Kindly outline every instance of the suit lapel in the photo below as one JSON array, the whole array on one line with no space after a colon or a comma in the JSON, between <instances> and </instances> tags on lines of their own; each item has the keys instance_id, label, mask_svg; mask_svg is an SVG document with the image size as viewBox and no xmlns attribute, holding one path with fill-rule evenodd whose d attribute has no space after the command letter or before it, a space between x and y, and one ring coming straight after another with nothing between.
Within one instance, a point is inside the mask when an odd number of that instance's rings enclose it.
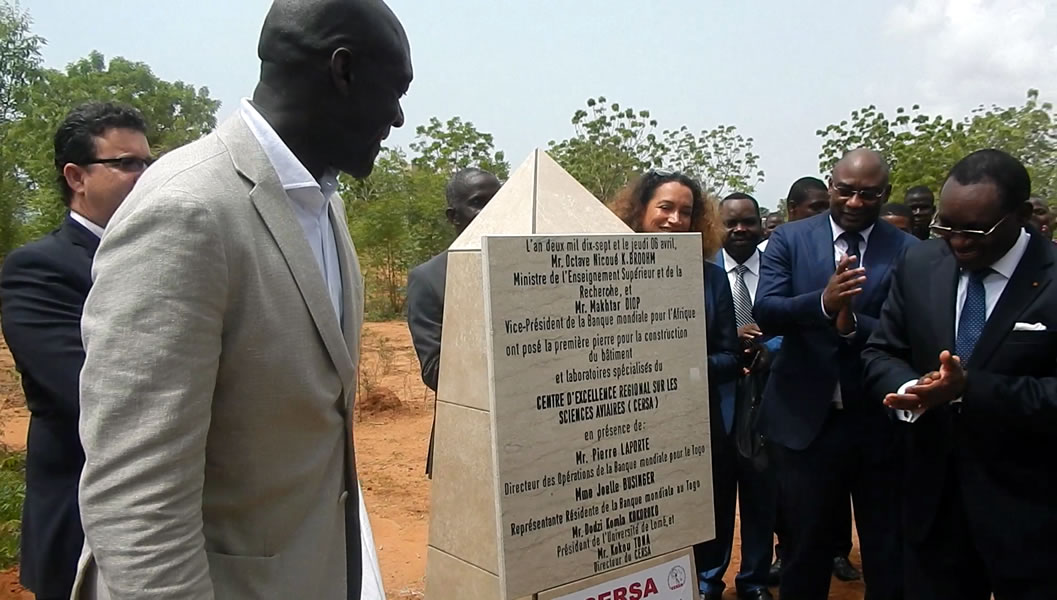
<instances>
[{"instance_id":1,"label":"suit lapel","mask_svg":"<svg viewBox=\"0 0 1057 600\"><path fill-rule=\"evenodd\" d=\"M955 339L954 326L956 297L958 281L958 268L955 260L949 249L945 246L939 260L935 262L931 270L930 293L931 305L936 312L936 317L932 323L935 333L935 337L941 349L954 350Z\"/></svg>"},{"instance_id":2,"label":"suit lapel","mask_svg":"<svg viewBox=\"0 0 1057 600\"><path fill-rule=\"evenodd\" d=\"M304 232L291 207L277 175L260 145L237 113L225 122L218 133L230 150L231 156L237 170L254 184L250 192L250 199L268 229L285 260L324 344L346 389L353 389L355 385L355 371L347 344L317 262L305 237ZM343 293L348 294L348 282L342 280ZM346 311L350 310L350 305L346 304Z\"/></svg>"},{"instance_id":3,"label":"suit lapel","mask_svg":"<svg viewBox=\"0 0 1057 600\"><path fill-rule=\"evenodd\" d=\"M857 299L859 305L866 303L867 299L871 297L881 289L880 285L891 268L898 252L896 245L899 241L899 232L893 228L889 230L884 222L879 219L875 224L869 239L866 243L865 259L863 265L866 270L867 279L864 291Z\"/></svg>"},{"instance_id":4,"label":"suit lapel","mask_svg":"<svg viewBox=\"0 0 1057 600\"><path fill-rule=\"evenodd\" d=\"M970 368L985 365L992 355L1012 329L1018 317L1051 282L1044 271L1052 264L1051 251L1041 237L1032 234L1024 254L986 323L970 360Z\"/></svg>"},{"instance_id":5,"label":"suit lapel","mask_svg":"<svg viewBox=\"0 0 1057 600\"><path fill-rule=\"evenodd\" d=\"M98 237L68 215L67 216L61 227L61 229L67 236L73 244L82 248L87 252L89 258L93 258L100 242Z\"/></svg>"},{"instance_id":6,"label":"suit lapel","mask_svg":"<svg viewBox=\"0 0 1057 600\"><path fill-rule=\"evenodd\" d=\"M830 220L830 213L827 211L818 218L818 223L812 232L812 251L814 255L812 262L818 266L813 267L814 271L819 276L819 280L814 287L824 288L835 271L836 265L834 258L834 245L833 232Z\"/></svg>"},{"instance_id":7,"label":"suit lapel","mask_svg":"<svg viewBox=\"0 0 1057 600\"><path fill-rule=\"evenodd\" d=\"M360 338L359 331L362 309L362 279L354 247L352 246L341 198L336 192L329 202L330 217L335 234L342 279L343 309L342 330L346 345L352 355L353 364L358 363Z\"/></svg>"}]
</instances>

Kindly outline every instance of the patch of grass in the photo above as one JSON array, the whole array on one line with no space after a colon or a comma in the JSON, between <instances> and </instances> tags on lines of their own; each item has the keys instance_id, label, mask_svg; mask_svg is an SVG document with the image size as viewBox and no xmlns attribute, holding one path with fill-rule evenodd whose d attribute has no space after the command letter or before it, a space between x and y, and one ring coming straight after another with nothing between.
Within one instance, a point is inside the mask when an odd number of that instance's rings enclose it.
<instances>
[{"instance_id":1,"label":"patch of grass","mask_svg":"<svg viewBox=\"0 0 1057 600\"><path fill-rule=\"evenodd\" d=\"M0 445L0 568L6 568L18 563L20 540L21 516L22 507L25 496L25 454Z\"/></svg>"}]
</instances>

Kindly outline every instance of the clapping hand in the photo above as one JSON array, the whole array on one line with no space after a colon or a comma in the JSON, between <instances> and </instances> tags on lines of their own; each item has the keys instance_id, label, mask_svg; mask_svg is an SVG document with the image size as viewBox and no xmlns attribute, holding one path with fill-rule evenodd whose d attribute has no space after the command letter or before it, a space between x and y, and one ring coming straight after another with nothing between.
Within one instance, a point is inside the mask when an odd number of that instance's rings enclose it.
<instances>
[{"instance_id":1,"label":"clapping hand","mask_svg":"<svg viewBox=\"0 0 1057 600\"><path fill-rule=\"evenodd\" d=\"M964 395L966 384L966 372L962 366L960 358L945 349L939 356L940 366L939 370L928 373L919 378L918 382L906 389L904 394L893 393L885 396L884 404L896 410L925 411L960 398Z\"/></svg>"},{"instance_id":2,"label":"clapping hand","mask_svg":"<svg viewBox=\"0 0 1057 600\"><path fill-rule=\"evenodd\" d=\"M853 264L857 262L858 258L854 256L845 256L840 259L833 275L832 275L822 293L822 303L826 313L830 315L838 315L845 307L850 305L852 299L863 292L863 286L866 281L865 268L851 268Z\"/></svg>"}]
</instances>

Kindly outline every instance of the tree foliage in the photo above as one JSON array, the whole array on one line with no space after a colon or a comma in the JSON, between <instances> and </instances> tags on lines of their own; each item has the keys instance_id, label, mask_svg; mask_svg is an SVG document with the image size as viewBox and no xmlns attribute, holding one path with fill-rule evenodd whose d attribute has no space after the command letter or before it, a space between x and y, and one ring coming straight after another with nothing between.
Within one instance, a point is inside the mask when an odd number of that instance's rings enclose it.
<instances>
[{"instance_id":1,"label":"tree foliage","mask_svg":"<svg viewBox=\"0 0 1057 600\"><path fill-rule=\"evenodd\" d=\"M43 68L39 51L46 41L32 33L30 16L5 0L0 0L0 257L27 240L40 236L58 225L65 214L54 168L53 136L60 122L74 106L87 101L113 101L129 104L142 111L148 126L147 136L156 156L196 139L214 128L219 101L211 99L206 88L197 88L179 81L171 82L157 78L146 64L117 57L107 62L101 53L94 52L60 70Z\"/></svg>"},{"instance_id":2,"label":"tree foliage","mask_svg":"<svg viewBox=\"0 0 1057 600\"><path fill-rule=\"evenodd\" d=\"M25 117L25 111L29 103L29 89L41 76L41 59L40 50L45 41L30 32L31 22L28 14L19 10L18 6L0 1L0 256L4 255L19 243L21 237L20 212L27 194L25 177L18 167L22 145L13 130Z\"/></svg>"},{"instance_id":3,"label":"tree foliage","mask_svg":"<svg viewBox=\"0 0 1057 600\"><path fill-rule=\"evenodd\" d=\"M477 130L473 124L456 117L444 122L434 117L426 124L416 128L416 138L409 146L416 154L410 158L400 149L383 149L370 176L362 180L342 177L341 193L346 202L349 225L366 274L368 313L375 318L397 318L404 310L406 279L409 269L446 249L456 235L445 215L446 203L444 191L449 178L460 169L473 166L493 172L502 180L508 176L509 166L502 153L495 150L492 134Z\"/></svg>"},{"instance_id":4,"label":"tree foliage","mask_svg":"<svg viewBox=\"0 0 1057 600\"><path fill-rule=\"evenodd\" d=\"M1051 201L1057 200L1057 117L1051 103L1039 103L1037 90L1029 90L1024 105L1014 107L980 106L960 120L923 113L919 105L914 105L908 110L899 106L894 118L889 118L874 105L853 111L850 118L817 131L823 142L820 157L820 169L826 173L846 151L859 147L867 147L881 152L888 160L892 168L893 197L900 200L910 186L925 185L938 192L950 168L961 158L977 149L994 148L1006 151L1022 160L1031 174L1034 193Z\"/></svg>"},{"instance_id":5,"label":"tree foliage","mask_svg":"<svg viewBox=\"0 0 1057 600\"><path fill-rule=\"evenodd\" d=\"M1057 203L1057 114L1052 103L1038 101L1039 90L1032 89L1027 92L1027 98L1023 106L1001 108L994 105L987 109L978 107L968 119L967 135L970 150L989 147L1002 149L1018 157L1027 167L1031 175L1033 194L1052 203Z\"/></svg>"},{"instance_id":6,"label":"tree foliage","mask_svg":"<svg viewBox=\"0 0 1057 600\"><path fill-rule=\"evenodd\" d=\"M757 185L763 181L764 172L758 168L759 155L753 153L753 138L742 136L733 125L721 125L711 130L704 130L695 135L685 126L673 131L665 131L663 138L663 163L666 168L682 171L693 176L704 184L713 195L722 197L732 192L752 193Z\"/></svg>"},{"instance_id":7,"label":"tree foliage","mask_svg":"<svg viewBox=\"0 0 1057 600\"><path fill-rule=\"evenodd\" d=\"M574 136L560 142L549 141L549 153L560 165L599 199L604 200L610 197L636 175L661 162L663 147L657 134L657 121L651 117L650 111L623 107L618 102L608 103L604 95L586 100L587 109L578 109L573 116Z\"/></svg>"},{"instance_id":8,"label":"tree foliage","mask_svg":"<svg viewBox=\"0 0 1057 600\"><path fill-rule=\"evenodd\" d=\"M456 116L443 123L438 118L432 117L426 125L421 125L416 128L416 140L410 144L410 149L418 155L412 159L413 166L449 176L462 169L469 167L476 167L493 173L501 180L505 180L509 173L510 167L502 151L495 151L493 136L489 133L480 132L473 124Z\"/></svg>"},{"instance_id":9,"label":"tree foliage","mask_svg":"<svg viewBox=\"0 0 1057 600\"><path fill-rule=\"evenodd\" d=\"M711 193L719 195L734 191L752 192L757 184L762 182L764 174L758 167L759 156L752 152L753 138L741 135L733 125L723 125L694 134L686 126L658 133L658 123L648 110L638 110L608 102L604 96L587 100L587 108L577 110L573 116L574 136L560 142L550 141L549 151L553 158L600 200L608 199L637 175L650 168L682 171L698 179Z\"/></svg>"}]
</instances>

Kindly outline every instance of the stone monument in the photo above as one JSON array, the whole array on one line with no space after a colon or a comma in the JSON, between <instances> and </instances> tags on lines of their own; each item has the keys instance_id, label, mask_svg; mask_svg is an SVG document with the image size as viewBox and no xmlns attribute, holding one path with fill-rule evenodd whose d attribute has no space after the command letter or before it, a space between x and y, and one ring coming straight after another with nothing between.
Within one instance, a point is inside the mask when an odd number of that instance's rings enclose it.
<instances>
[{"instance_id":1,"label":"stone monument","mask_svg":"<svg viewBox=\"0 0 1057 600\"><path fill-rule=\"evenodd\" d=\"M697 594L690 545L714 537L701 248L698 234L636 235L539 149L521 166L449 250L438 398L425 598L432 600L585 600L597 598L693 599Z\"/></svg>"}]
</instances>

